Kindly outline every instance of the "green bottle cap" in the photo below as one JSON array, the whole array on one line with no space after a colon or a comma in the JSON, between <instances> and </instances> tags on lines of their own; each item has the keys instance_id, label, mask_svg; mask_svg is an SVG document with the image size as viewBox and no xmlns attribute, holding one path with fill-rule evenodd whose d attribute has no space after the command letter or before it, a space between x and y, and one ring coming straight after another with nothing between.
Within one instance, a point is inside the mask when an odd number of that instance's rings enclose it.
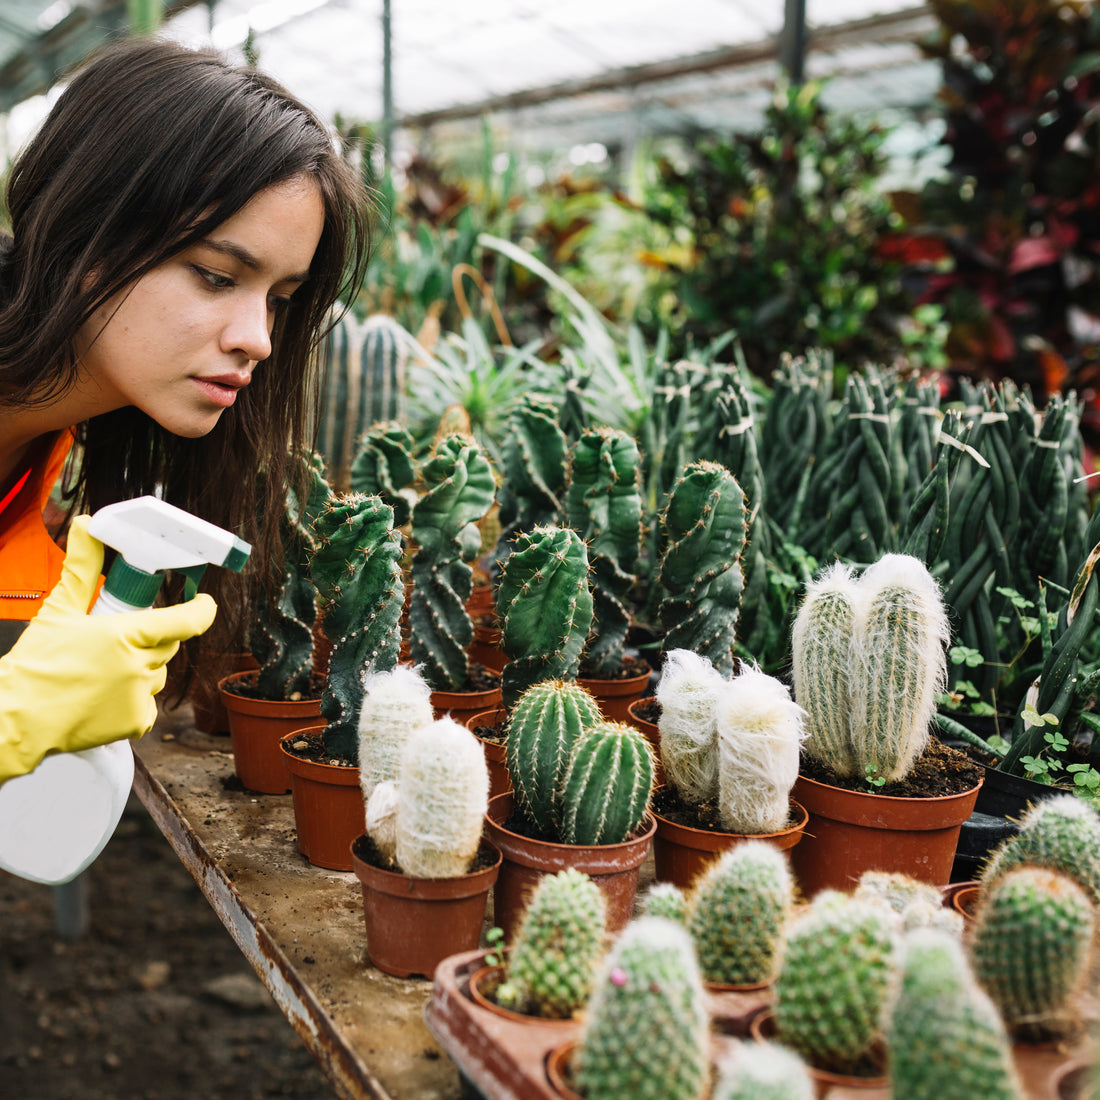
<instances>
[{"instance_id":1,"label":"green bottle cap","mask_svg":"<svg viewBox=\"0 0 1100 1100\"><path fill-rule=\"evenodd\" d=\"M152 605L159 591L164 577L159 573L148 573L131 565L119 554L110 568L104 587L115 598L137 609L145 608Z\"/></svg>"}]
</instances>

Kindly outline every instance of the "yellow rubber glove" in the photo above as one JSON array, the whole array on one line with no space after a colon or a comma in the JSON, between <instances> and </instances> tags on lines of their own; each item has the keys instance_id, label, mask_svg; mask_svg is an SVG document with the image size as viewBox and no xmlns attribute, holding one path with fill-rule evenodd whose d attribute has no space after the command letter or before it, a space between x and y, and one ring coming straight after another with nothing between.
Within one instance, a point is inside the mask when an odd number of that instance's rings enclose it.
<instances>
[{"instance_id":1,"label":"yellow rubber glove","mask_svg":"<svg viewBox=\"0 0 1100 1100\"><path fill-rule=\"evenodd\" d=\"M32 771L48 752L81 750L127 737L136 738L151 729L157 714L154 696L166 685L166 665L184 640L204 632L213 623L217 605L207 593L179 605L91 617L88 613L103 566L103 544L87 533L88 516L79 516L72 523L63 571L59 582L8 654L0 659L0 781Z\"/></svg>"}]
</instances>

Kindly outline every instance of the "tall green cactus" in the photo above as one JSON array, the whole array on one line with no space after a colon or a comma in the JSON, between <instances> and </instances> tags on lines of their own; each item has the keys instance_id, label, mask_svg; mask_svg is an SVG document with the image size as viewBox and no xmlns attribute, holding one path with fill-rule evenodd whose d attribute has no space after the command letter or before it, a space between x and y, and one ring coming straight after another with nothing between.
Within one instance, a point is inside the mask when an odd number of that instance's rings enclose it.
<instances>
[{"instance_id":1,"label":"tall green cactus","mask_svg":"<svg viewBox=\"0 0 1100 1100\"><path fill-rule=\"evenodd\" d=\"M584 543L572 529L552 526L540 526L518 536L504 567L495 600L502 633L501 646L509 659L501 675L504 704L510 708L527 688L544 679L574 679L579 669L581 655L592 621L593 605L587 579L588 559Z\"/></svg>"},{"instance_id":2,"label":"tall green cactus","mask_svg":"<svg viewBox=\"0 0 1100 1100\"><path fill-rule=\"evenodd\" d=\"M551 680L533 685L520 696L509 714L506 742L506 758L519 806L542 833L549 834L556 832L560 818L560 788L573 748L585 729L602 721L599 705L592 696L575 682Z\"/></svg>"},{"instance_id":3,"label":"tall green cactus","mask_svg":"<svg viewBox=\"0 0 1100 1100\"><path fill-rule=\"evenodd\" d=\"M615 675L623 661L623 646L631 618L627 598L636 579L642 531L641 464L637 444L626 432L605 428L586 431L570 450L567 501L568 524L586 541L589 554L594 615L593 627L582 659L585 672L606 679Z\"/></svg>"},{"instance_id":4,"label":"tall green cactus","mask_svg":"<svg viewBox=\"0 0 1100 1100\"><path fill-rule=\"evenodd\" d=\"M709 1035L705 994L689 936L682 927L660 918L646 916L629 923L605 960L587 1009L574 1057L574 1078L586 1100L702 1100L709 1085Z\"/></svg>"},{"instance_id":5,"label":"tall green cactus","mask_svg":"<svg viewBox=\"0 0 1100 1100\"><path fill-rule=\"evenodd\" d=\"M476 523L491 509L496 489L491 464L472 437L454 434L442 438L421 471L425 487L412 513L412 536L418 548L412 563L412 589L409 612L411 654L415 663L423 665L426 679L435 690L459 691L466 687L469 673L467 650L473 639L473 625L465 606L472 589L472 570L469 564L479 554L481 539Z\"/></svg>"},{"instance_id":6,"label":"tall green cactus","mask_svg":"<svg viewBox=\"0 0 1100 1100\"><path fill-rule=\"evenodd\" d=\"M398 422L389 422L373 426L361 437L350 473L350 491L377 495L394 510L394 527L402 527L409 521L412 507L416 500L416 493L412 486L416 478L416 466L411 454L414 444L411 434Z\"/></svg>"},{"instance_id":7,"label":"tall green cactus","mask_svg":"<svg viewBox=\"0 0 1100 1100\"><path fill-rule=\"evenodd\" d=\"M323 736L328 753L357 762L359 713L363 692L363 677L368 671L391 668L397 663L400 642L399 622L404 600L404 590L400 566L401 542L392 525L393 511L377 497L354 495L331 500L314 522L317 544L310 563L311 574L324 603L325 631L332 644L328 678L322 695L321 710L328 723Z\"/></svg>"},{"instance_id":8,"label":"tall green cactus","mask_svg":"<svg viewBox=\"0 0 1100 1100\"><path fill-rule=\"evenodd\" d=\"M745 547L746 515L744 496L733 475L716 463L698 462L688 464L674 486L661 516L668 542L659 567L658 582L665 594L658 608L660 619L665 629L664 651L683 647L707 657L723 675L730 675L734 668L734 649L743 582L741 559Z\"/></svg>"},{"instance_id":9,"label":"tall green cactus","mask_svg":"<svg viewBox=\"0 0 1100 1100\"><path fill-rule=\"evenodd\" d=\"M711 1100L814 1100L816 1095L813 1080L801 1059L793 1052L774 1042L755 1042L741 1041L736 1043L733 1051L721 1064Z\"/></svg>"}]
</instances>

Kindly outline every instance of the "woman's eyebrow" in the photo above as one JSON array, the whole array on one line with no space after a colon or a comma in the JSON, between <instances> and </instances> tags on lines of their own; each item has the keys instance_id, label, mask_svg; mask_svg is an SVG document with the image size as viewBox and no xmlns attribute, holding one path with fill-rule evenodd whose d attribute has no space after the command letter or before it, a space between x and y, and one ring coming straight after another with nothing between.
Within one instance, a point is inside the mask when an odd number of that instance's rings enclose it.
<instances>
[{"instance_id":1,"label":"woman's eyebrow","mask_svg":"<svg viewBox=\"0 0 1100 1100\"><path fill-rule=\"evenodd\" d=\"M250 269L259 270L262 266L261 262L249 251L235 242L204 238L198 243L217 252L231 256ZM285 282L304 283L309 279L308 271L304 273L291 274L279 281Z\"/></svg>"}]
</instances>

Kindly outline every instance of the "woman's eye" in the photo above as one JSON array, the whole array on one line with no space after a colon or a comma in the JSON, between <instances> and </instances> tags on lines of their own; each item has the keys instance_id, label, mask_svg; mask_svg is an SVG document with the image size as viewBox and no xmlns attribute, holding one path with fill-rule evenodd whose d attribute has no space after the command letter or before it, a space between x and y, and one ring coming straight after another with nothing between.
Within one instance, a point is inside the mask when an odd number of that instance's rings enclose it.
<instances>
[{"instance_id":1,"label":"woman's eye","mask_svg":"<svg viewBox=\"0 0 1100 1100\"><path fill-rule=\"evenodd\" d=\"M233 279L197 265L193 265L193 270L198 274L201 279L214 289L225 289L235 285Z\"/></svg>"}]
</instances>

